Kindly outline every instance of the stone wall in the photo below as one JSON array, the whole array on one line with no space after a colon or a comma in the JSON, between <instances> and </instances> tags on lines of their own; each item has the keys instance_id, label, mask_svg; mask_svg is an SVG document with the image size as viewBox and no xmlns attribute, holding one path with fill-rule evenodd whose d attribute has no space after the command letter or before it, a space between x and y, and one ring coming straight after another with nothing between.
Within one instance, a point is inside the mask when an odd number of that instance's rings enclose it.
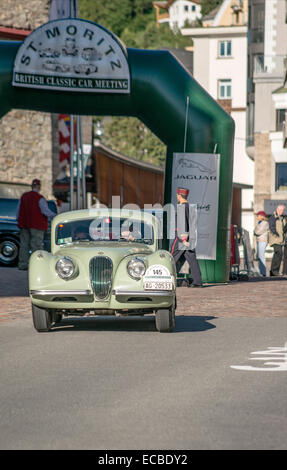
<instances>
[{"instance_id":1,"label":"stone wall","mask_svg":"<svg viewBox=\"0 0 287 470\"><path fill-rule=\"evenodd\" d=\"M50 198L52 195L52 170L51 147L51 122L50 115L46 113L40 113L32 111L12 110L0 120L0 181L3 182L25 183L30 184L34 177L42 180L42 194Z\"/></svg>"},{"instance_id":2,"label":"stone wall","mask_svg":"<svg viewBox=\"0 0 287 470\"><path fill-rule=\"evenodd\" d=\"M58 115L31 111L13 110L0 119L0 186L4 183L22 183L30 185L33 178L38 177L42 182L42 194L49 199L53 196L53 186L59 172L59 148ZM49 18L50 0L31 0L27 1L21 0L2 0L0 4L0 26L19 29L32 30L47 22ZM92 144L92 117L83 117L83 143Z\"/></svg>"},{"instance_id":3,"label":"stone wall","mask_svg":"<svg viewBox=\"0 0 287 470\"><path fill-rule=\"evenodd\" d=\"M52 195L52 154L51 131L51 121L50 114L31 111L13 110L0 119L0 183L25 183L30 184L33 178L37 177L42 180L42 194L50 198ZM50 4L50 0L31 0L27 1L11 0L0 1L0 25L7 27L32 30L44 23L48 21Z\"/></svg>"},{"instance_id":4,"label":"stone wall","mask_svg":"<svg viewBox=\"0 0 287 470\"><path fill-rule=\"evenodd\" d=\"M1 0L0 5L0 25L7 27L32 30L44 23L48 20L50 5L50 0Z\"/></svg>"}]
</instances>

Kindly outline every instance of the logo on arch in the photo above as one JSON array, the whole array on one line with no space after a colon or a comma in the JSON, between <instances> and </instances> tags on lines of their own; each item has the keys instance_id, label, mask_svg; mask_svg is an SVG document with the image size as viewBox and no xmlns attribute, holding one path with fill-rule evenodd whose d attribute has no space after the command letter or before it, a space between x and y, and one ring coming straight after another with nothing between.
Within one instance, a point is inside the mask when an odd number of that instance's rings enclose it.
<instances>
[{"instance_id":1,"label":"logo on arch","mask_svg":"<svg viewBox=\"0 0 287 470\"><path fill-rule=\"evenodd\" d=\"M62 19L48 22L35 30L28 36L18 50L15 60L13 72L13 86L30 88L105 93L130 93L130 72L125 48L116 36L101 26L84 20L76 19Z\"/></svg>"}]
</instances>

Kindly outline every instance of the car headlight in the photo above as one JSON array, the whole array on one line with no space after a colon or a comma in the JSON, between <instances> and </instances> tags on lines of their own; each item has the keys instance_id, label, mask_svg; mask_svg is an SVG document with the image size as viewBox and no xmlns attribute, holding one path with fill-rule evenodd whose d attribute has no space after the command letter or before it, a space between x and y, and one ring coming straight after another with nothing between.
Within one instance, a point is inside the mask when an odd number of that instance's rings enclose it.
<instances>
[{"instance_id":1,"label":"car headlight","mask_svg":"<svg viewBox=\"0 0 287 470\"><path fill-rule=\"evenodd\" d=\"M130 260L127 265L127 269L128 273L131 277L135 279L139 279L145 274L146 268L144 261L140 259L136 258L135 258L131 260Z\"/></svg>"},{"instance_id":2,"label":"car headlight","mask_svg":"<svg viewBox=\"0 0 287 470\"><path fill-rule=\"evenodd\" d=\"M75 272L75 266L73 262L70 258L64 257L58 260L55 267L56 271L61 278L66 280L72 277Z\"/></svg>"}]
</instances>

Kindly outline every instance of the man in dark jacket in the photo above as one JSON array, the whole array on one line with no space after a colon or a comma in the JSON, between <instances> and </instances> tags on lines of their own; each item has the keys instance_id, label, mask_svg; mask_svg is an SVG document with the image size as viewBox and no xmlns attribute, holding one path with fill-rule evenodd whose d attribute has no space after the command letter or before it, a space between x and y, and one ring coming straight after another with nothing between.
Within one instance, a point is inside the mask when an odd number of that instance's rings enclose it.
<instances>
[{"instance_id":1,"label":"man in dark jacket","mask_svg":"<svg viewBox=\"0 0 287 470\"><path fill-rule=\"evenodd\" d=\"M285 209L285 205L278 205L275 212L270 216L269 221L269 244L273 247L274 251L272 260L271 265L270 276L278 276L283 255L283 248L284 250L284 255L283 274L287 274L287 238L286 240L287 232L287 226L286 219L283 215Z\"/></svg>"},{"instance_id":2,"label":"man in dark jacket","mask_svg":"<svg viewBox=\"0 0 287 470\"><path fill-rule=\"evenodd\" d=\"M32 182L32 190L23 194L19 202L17 218L18 220L18 226L20 230L20 245L18 269L27 270L28 266L30 250L32 252L42 249L45 230L46 232L48 228L48 219L53 218L56 214L49 209L47 202L44 197L40 194L41 184L40 180L34 179Z\"/></svg>"},{"instance_id":3,"label":"man in dark jacket","mask_svg":"<svg viewBox=\"0 0 287 470\"><path fill-rule=\"evenodd\" d=\"M187 199L189 192L186 188L177 188L177 201L179 205L177 212L175 232L176 230L176 236L172 243L171 254L173 255L177 268L178 273L186 259L188 262L193 282L192 287L202 287L202 279L200 270L196 256L195 247L196 239L191 239L190 222L190 213L189 206Z\"/></svg>"}]
</instances>

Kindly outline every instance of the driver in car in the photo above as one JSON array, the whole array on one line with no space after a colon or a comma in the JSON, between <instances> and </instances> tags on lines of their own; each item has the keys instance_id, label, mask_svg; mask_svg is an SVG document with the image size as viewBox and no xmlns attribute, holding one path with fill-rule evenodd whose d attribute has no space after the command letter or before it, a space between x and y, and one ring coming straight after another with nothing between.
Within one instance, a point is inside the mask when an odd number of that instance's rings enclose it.
<instances>
[{"instance_id":1,"label":"driver in car","mask_svg":"<svg viewBox=\"0 0 287 470\"><path fill-rule=\"evenodd\" d=\"M89 232L85 226L80 226L75 229L73 239L75 241L84 240L90 240Z\"/></svg>"},{"instance_id":2,"label":"driver in car","mask_svg":"<svg viewBox=\"0 0 287 470\"><path fill-rule=\"evenodd\" d=\"M133 223L128 226L123 224L121 228L121 237L127 240L128 241L133 241L136 239L141 238L141 234L139 230L135 229L134 230L134 225Z\"/></svg>"}]
</instances>

